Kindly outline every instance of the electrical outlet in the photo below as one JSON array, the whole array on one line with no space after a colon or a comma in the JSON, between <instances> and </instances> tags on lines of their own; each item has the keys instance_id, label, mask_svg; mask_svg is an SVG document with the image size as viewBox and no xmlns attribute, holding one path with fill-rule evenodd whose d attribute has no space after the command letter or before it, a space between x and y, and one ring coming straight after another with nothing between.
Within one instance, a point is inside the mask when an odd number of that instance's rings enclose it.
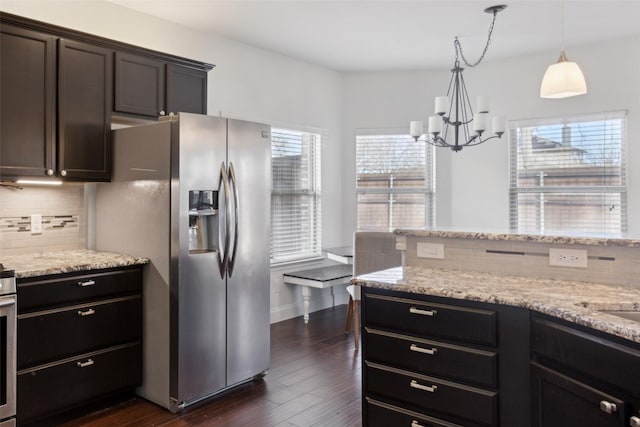
<instances>
[{"instance_id":1,"label":"electrical outlet","mask_svg":"<svg viewBox=\"0 0 640 427\"><path fill-rule=\"evenodd\" d=\"M421 258L444 259L444 245L442 244L433 243L417 242L417 257Z\"/></svg>"},{"instance_id":2,"label":"electrical outlet","mask_svg":"<svg viewBox=\"0 0 640 427\"><path fill-rule=\"evenodd\" d=\"M555 248L549 248L549 266L554 266L580 268L588 268L588 258L586 250L563 249Z\"/></svg>"},{"instance_id":3,"label":"electrical outlet","mask_svg":"<svg viewBox=\"0 0 640 427\"><path fill-rule=\"evenodd\" d=\"M32 214L31 217L31 224L30 231L31 229L31 234L41 234L42 232L42 215L40 214Z\"/></svg>"}]
</instances>

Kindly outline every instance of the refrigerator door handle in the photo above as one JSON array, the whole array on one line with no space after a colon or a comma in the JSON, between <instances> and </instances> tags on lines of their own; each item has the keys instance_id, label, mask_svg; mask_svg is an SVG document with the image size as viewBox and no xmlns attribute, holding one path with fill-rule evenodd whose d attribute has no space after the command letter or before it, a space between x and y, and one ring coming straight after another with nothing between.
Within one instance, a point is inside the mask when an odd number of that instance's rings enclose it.
<instances>
[{"instance_id":1,"label":"refrigerator door handle","mask_svg":"<svg viewBox=\"0 0 640 427\"><path fill-rule=\"evenodd\" d=\"M220 249L218 252L218 265L221 277L224 279L226 273L229 255L228 252L230 241L230 207L229 202L230 192L229 181L226 169L226 165L223 161L220 168L218 191L220 195L220 188L223 187L225 196L225 214L224 245L222 246L219 240Z\"/></svg>"},{"instance_id":2,"label":"refrigerator door handle","mask_svg":"<svg viewBox=\"0 0 640 427\"><path fill-rule=\"evenodd\" d=\"M235 261L238 242L239 222L239 199L237 181L232 161L229 164L229 176L233 191L234 207L234 236L232 253L229 258L228 273L229 277L232 277Z\"/></svg>"}]
</instances>

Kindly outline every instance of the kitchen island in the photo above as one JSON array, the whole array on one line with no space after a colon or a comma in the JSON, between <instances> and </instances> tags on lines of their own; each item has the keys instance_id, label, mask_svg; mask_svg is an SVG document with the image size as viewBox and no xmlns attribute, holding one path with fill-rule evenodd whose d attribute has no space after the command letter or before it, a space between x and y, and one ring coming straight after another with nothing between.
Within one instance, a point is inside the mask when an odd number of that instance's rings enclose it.
<instances>
[{"instance_id":1,"label":"kitchen island","mask_svg":"<svg viewBox=\"0 0 640 427\"><path fill-rule=\"evenodd\" d=\"M404 266L360 276L352 280L363 287L363 419L365 425L508 426L629 426L640 422L640 323L614 315L609 311L638 312L640 307L638 239L606 239L397 230L397 246L404 250ZM550 247L565 254L584 256L586 267L569 267L550 265Z\"/></svg>"}]
</instances>

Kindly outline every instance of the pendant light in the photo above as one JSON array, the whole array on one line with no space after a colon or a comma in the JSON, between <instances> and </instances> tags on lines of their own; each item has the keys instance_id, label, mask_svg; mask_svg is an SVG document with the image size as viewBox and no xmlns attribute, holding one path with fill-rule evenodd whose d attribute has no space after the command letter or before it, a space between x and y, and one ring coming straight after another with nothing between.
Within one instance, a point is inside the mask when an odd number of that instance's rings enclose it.
<instances>
[{"instance_id":1,"label":"pendant light","mask_svg":"<svg viewBox=\"0 0 640 427\"><path fill-rule=\"evenodd\" d=\"M561 4L561 52L557 63L550 65L545 72L540 88L540 98L546 98L557 99L570 97L585 94L587 93L586 81L580 67L574 62L568 60L565 53L564 46L564 1Z\"/></svg>"}]
</instances>

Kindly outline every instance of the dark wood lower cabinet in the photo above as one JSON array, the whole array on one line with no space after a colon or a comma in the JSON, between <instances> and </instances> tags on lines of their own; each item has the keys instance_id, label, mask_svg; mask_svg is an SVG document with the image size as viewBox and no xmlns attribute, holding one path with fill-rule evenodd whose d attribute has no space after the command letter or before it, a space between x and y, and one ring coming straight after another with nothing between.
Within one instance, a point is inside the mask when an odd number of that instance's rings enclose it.
<instances>
[{"instance_id":1,"label":"dark wood lower cabinet","mask_svg":"<svg viewBox=\"0 0 640 427\"><path fill-rule=\"evenodd\" d=\"M18 420L21 426L46 415L51 415L117 391L137 386L141 381L141 342L103 350L99 352L90 353L31 369L19 371L17 381L17 408Z\"/></svg>"},{"instance_id":2,"label":"dark wood lower cabinet","mask_svg":"<svg viewBox=\"0 0 640 427\"><path fill-rule=\"evenodd\" d=\"M591 427L620 427L627 426L627 410L624 400L616 397L564 375L535 363L532 363L531 377L532 381L533 411L533 427L566 427L570 426ZM609 413L606 408L611 408Z\"/></svg>"},{"instance_id":3,"label":"dark wood lower cabinet","mask_svg":"<svg viewBox=\"0 0 640 427\"><path fill-rule=\"evenodd\" d=\"M395 426L418 427L463 427L459 424L455 424L416 412L369 398L366 398L364 404L365 410L369 416L369 421L367 425L370 427L386 427Z\"/></svg>"},{"instance_id":4,"label":"dark wood lower cabinet","mask_svg":"<svg viewBox=\"0 0 640 427\"><path fill-rule=\"evenodd\" d=\"M640 344L577 324L522 308L364 287L362 300L363 418L363 426L404 426L527 427L607 427L640 426Z\"/></svg>"},{"instance_id":5,"label":"dark wood lower cabinet","mask_svg":"<svg viewBox=\"0 0 640 427\"><path fill-rule=\"evenodd\" d=\"M55 425L52 417L121 393L131 393L142 381L142 267L137 266L32 278L19 279L17 283L18 307L17 370L17 420L20 426L31 425Z\"/></svg>"}]
</instances>

